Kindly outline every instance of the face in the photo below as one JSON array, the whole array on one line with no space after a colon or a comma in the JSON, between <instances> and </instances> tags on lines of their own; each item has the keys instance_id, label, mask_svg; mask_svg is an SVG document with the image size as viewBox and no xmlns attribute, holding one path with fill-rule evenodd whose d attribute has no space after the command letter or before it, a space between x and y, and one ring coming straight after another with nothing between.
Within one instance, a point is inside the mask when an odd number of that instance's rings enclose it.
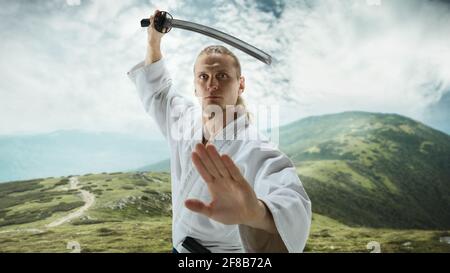
<instances>
[{"instance_id":1,"label":"face","mask_svg":"<svg viewBox=\"0 0 450 273\"><path fill-rule=\"evenodd\" d=\"M194 83L196 91L196 94L204 110L209 105L217 105L224 109L225 109L227 105L235 105L238 97L241 95L245 88L245 81L244 77L237 78L237 70L235 67L233 58L229 55L213 53L215 54L202 54L197 60L194 69Z\"/></svg>"}]
</instances>

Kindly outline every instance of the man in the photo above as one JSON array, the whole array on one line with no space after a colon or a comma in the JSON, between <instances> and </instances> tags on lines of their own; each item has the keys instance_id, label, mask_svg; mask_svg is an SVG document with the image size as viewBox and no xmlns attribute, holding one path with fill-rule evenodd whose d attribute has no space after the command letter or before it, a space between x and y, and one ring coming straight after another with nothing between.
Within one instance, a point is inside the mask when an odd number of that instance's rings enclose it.
<instances>
[{"instance_id":1,"label":"man","mask_svg":"<svg viewBox=\"0 0 450 273\"><path fill-rule=\"evenodd\" d=\"M292 162L271 143L265 140L256 132L245 111L229 112L229 106L243 106L242 94L245 88L245 79L241 74L240 62L235 55L223 46L209 46L199 54L194 67L194 77L195 93L199 100L201 109L175 91L161 54L160 45L163 34L153 29L153 20L154 15L150 17L151 24L148 28L147 54L145 60L132 68L128 75L136 86L146 111L154 118L169 143L171 155L172 200L173 218L172 227L174 252L190 252L182 245L186 237L191 237L212 252L301 252L306 244L311 221L311 203L297 175Z\"/></svg>"}]
</instances>

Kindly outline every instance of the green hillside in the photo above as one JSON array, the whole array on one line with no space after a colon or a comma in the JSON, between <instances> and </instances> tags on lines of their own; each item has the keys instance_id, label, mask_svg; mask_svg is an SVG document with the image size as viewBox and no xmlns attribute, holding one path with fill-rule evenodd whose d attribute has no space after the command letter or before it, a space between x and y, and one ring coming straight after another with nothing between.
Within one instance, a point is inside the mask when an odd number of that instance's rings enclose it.
<instances>
[{"instance_id":1,"label":"green hillside","mask_svg":"<svg viewBox=\"0 0 450 273\"><path fill-rule=\"evenodd\" d=\"M171 204L170 181L168 173L104 173L93 175L87 175L76 177L79 183L76 189L70 189L70 177L51 178L0 184L0 252L69 252L66 245L73 241L79 242L83 252L166 252L170 250L171 240ZM49 227L48 225L78 210L85 204L80 195L81 191L89 192L95 196L94 204L83 214L57 226Z\"/></svg>"},{"instance_id":2,"label":"green hillside","mask_svg":"<svg viewBox=\"0 0 450 273\"><path fill-rule=\"evenodd\" d=\"M370 244L379 244L382 252L450 252L450 146L449 136L410 119L396 115L349 112L340 114L307 118L280 128L280 148L289 155L296 165L300 177L312 201L314 215L311 232L306 248L307 252L371 252ZM171 252L171 197L170 174L166 172L138 172L108 173L20 181L0 184L0 252L70 252L74 242L80 245L82 252ZM156 166L168 166L166 161Z\"/></svg>"},{"instance_id":3,"label":"green hillside","mask_svg":"<svg viewBox=\"0 0 450 273\"><path fill-rule=\"evenodd\" d=\"M359 112L347 112L338 114L306 118L280 128L280 147L295 163L302 181L313 202L313 211L330 217L352 226L362 226L396 228L427 228L450 229L450 151L450 136L408 118L397 115ZM140 171L152 171L169 170L169 159L143 168Z\"/></svg>"},{"instance_id":4,"label":"green hillside","mask_svg":"<svg viewBox=\"0 0 450 273\"><path fill-rule=\"evenodd\" d=\"M70 189L70 177L52 178L2 184L0 186L1 201L0 236L0 252L72 252L71 246L75 243L79 244L81 252L171 252L171 212L170 181L168 173L149 173L120 173L88 175L76 177L79 182L77 189ZM374 241L380 244L381 252L450 252L450 244L446 242L450 236L450 231L359 228L350 227L326 216L314 214L311 233L305 251L312 252L371 252L367 245ZM95 203L82 215L52 228L47 226L80 209L82 205L80 191L86 191L95 195Z\"/></svg>"},{"instance_id":5,"label":"green hillside","mask_svg":"<svg viewBox=\"0 0 450 273\"><path fill-rule=\"evenodd\" d=\"M450 229L450 144L450 136L408 118L392 114L378 114L359 112L346 112L346 113L307 118L280 128L280 146L291 158L295 163L302 181L313 203L313 211L331 217L349 225L396 228L423 228Z\"/></svg>"}]
</instances>

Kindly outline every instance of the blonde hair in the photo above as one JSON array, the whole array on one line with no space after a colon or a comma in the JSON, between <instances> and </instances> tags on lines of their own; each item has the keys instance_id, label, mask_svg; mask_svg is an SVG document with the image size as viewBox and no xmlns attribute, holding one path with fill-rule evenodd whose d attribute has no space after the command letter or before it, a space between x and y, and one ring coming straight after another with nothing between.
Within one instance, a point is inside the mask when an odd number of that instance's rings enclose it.
<instances>
[{"instance_id":1,"label":"blonde hair","mask_svg":"<svg viewBox=\"0 0 450 273\"><path fill-rule=\"evenodd\" d=\"M241 66L239 60L236 55L227 48L223 46L219 45L212 45L205 48L201 51L197 57L197 60L200 56L204 55L217 54L221 54L231 56L234 61L234 65L236 69L236 75L238 80L240 79L241 75Z\"/></svg>"}]
</instances>

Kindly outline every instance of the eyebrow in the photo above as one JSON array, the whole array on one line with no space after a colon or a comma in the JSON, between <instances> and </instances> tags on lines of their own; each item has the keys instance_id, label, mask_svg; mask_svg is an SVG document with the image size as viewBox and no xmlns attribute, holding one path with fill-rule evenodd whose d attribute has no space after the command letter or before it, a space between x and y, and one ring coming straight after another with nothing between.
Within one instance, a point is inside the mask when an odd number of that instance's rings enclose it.
<instances>
[{"instance_id":1,"label":"eyebrow","mask_svg":"<svg viewBox=\"0 0 450 273\"><path fill-rule=\"evenodd\" d=\"M222 69L215 72L222 73L230 73L228 70ZM206 73L208 73L204 71L200 71L198 72L197 73L197 74Z\"/></svg>"}]
</instances>

